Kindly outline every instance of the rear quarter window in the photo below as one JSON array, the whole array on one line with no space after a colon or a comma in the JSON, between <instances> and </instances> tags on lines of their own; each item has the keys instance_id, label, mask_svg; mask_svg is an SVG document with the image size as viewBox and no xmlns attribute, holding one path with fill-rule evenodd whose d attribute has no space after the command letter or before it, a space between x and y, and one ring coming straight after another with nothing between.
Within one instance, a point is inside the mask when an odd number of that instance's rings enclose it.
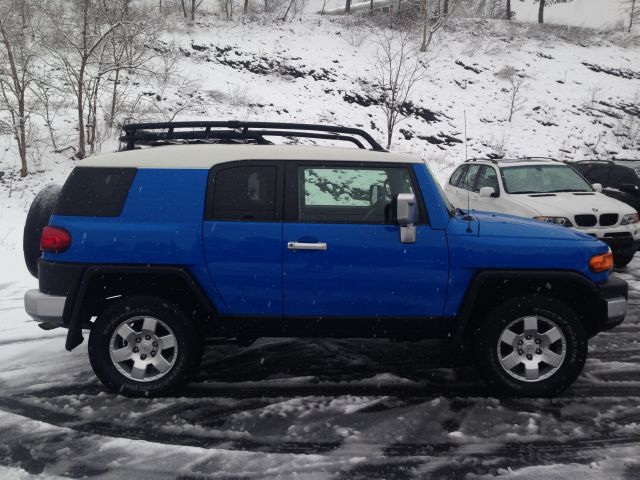
<instances>
[{"instance_id":1,"label":"rear quarter window","mask_svg":"<svg viewBox=\"0 0 640 480\"><path fill-rule=\"evenodd\" d=\"M138 169L132 168L75 167L65 183L59 197L53 215L74 216L115 217L120 215L125 203L132 183Z\"/></svg>"}]
</instances>

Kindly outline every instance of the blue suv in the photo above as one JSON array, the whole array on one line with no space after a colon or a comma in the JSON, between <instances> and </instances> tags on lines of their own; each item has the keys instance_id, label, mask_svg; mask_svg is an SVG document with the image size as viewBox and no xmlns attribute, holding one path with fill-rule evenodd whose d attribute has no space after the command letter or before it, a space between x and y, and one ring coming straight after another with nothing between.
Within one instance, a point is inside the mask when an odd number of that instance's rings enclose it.
<instances>
[{"instance_id":1,"label":"blue suv","mask_svg":"<svg viewBox=\"0 0 640 480\"><path fill-rule=\"evenodd\" d=\"M471 355L482 377L496 393L520 396L554 395L572 383L584 367L589 338L622 322L626 312L627 284L610 276L613 260L608 246L588 235L551 224L512 216L454 209L422 159L385 151L364 130L319 125L225 122L176 122L164 124L135 124L124 126L121 151L83 160L72 172L63 187L49 186L33 202L25 225L24 248L27 265L39 280L39 289L25 292L25 309L44 329L67 328L66 348L70 351L83 341L83 330L89 330L88 354L96 375L110 390L131 396L167 395L180 389L198 367L206 338L225 337L246 345L260 337L380 337L398 340L442 338L461 356ZM305 138L352 142L358 149L272 144L271 137Z\"/></svg>"}]
</instances>

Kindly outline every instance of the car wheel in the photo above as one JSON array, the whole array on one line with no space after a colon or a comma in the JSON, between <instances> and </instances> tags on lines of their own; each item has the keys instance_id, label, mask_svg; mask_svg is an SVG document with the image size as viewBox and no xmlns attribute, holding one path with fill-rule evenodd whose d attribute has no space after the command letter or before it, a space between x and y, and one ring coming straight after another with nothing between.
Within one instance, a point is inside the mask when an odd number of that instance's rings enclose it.
<instances>
[{"instance_id":1,"label":"car wheel","mask_svg":"<svg viewBox=\"0 0 640 480\"><path fill-rule=\"evenodd\" d=\"M133 397L148 397L168 395L177 391L188 381L189 376L199 364L202 354L202 340L194 324L177 306L157 297L136 296L122 298L107 308L97 319L91 331L88 348L90 361L95 374L108 389L114 392Z\"/></svg>"},{"instance_id":2,"label":"car wheel","mask_svg":"<svg viewBox=\"0 0 640 480\"><path fill-rule=\"evenodd\" d=\"M635 252L627 253L620 253L614 252L614 265L619 268L624 267L629 264L632 260L635 254Z\"/></svg>"},{"instance_id":3,"label":"car wheel","mask_svg":"<svg viewBox=\"0 0 640 480\"><path fill-rule=\"evenodd\" d=\"M511 299L491 310L477 330L474 351L477 367L488 385L503 394L517 396L553 396L569 386L581 372L587 357L587 336L583 326L575 312L562 302L553 298L541 296L524 296Z\"/></svg>"},{"instance_id":4,"label":"car wheel","mask_svg":"<svg viewBox=\"0 0 640 480\"><path fill-rule=\"evenodd\" d=\"M41 256L40 244L40 240L43 228L48 224L58 198L62 187L59 185L52 184L42 189L35 197L31 205L26 218L23 234L23 250L25 262L28 270L34 277L38 278L38 260Z\"/></svg>"}]
</instances>

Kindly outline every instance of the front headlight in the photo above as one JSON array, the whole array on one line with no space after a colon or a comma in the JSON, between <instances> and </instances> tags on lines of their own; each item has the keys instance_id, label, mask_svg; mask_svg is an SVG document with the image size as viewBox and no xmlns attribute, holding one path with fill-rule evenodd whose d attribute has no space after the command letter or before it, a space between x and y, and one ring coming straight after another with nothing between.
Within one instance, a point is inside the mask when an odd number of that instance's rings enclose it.
<instances>
[{"instance_id":1,"label":"front headlight","mask_svg":"<svg viewBox=\"0 0 640 480\"><path fill-rule=\"evenodd\" d=\"M634 224L640 222L640 217L638 213L632 213L634 214L629 214L623 215L622 219L620 224L623 225Z\"/></svg>"},{"instance_id":2,"label":"front headlight","mask_svg":"<svg viewBox=\"0 0 640 480\"><path fill-rule=\"evenodd\" d=\"M573 226L571 222L568 218L564 217L542 216L537 216L532 218L546 222L568 227L572 227Z\"/></svg>"}]
</instances>

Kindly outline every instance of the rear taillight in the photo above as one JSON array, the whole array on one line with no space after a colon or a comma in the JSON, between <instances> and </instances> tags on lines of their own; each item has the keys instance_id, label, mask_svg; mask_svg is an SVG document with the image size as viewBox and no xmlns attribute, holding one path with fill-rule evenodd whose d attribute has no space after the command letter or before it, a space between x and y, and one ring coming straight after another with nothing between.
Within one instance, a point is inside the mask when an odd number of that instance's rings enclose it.
<instances>
[{"instance_id":1,"label":"rear taillight","mask_svg":"<svg viewBox=\"0 0 640 480\"><path fill-rule=\"evenodd\" d=\"M64 229L57 227L45 226L43 229L40 241L40 247L41 251L58 253L67 250L71 243L71 235Z\"/></svg>"}]
</instances>

